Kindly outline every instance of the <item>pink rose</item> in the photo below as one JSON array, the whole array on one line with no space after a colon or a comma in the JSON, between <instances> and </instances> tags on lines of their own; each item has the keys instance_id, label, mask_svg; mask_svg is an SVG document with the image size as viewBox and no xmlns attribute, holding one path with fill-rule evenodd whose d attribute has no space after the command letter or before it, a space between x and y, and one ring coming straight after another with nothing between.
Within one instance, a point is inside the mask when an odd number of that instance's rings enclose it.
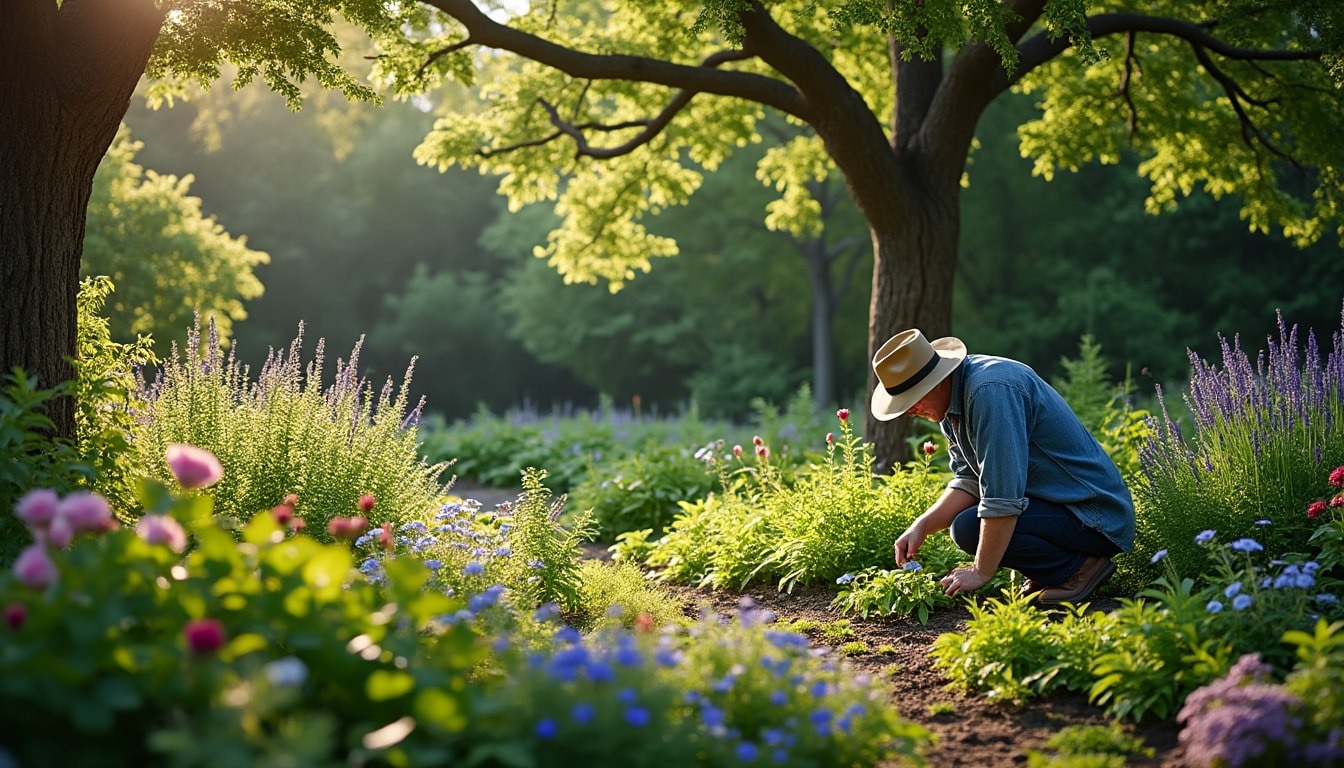
<instances>
[{"instance_id":1,"label":"pink rose","mask_svg":"<svg viewBox=\"0 0 1344 768\"><path fill-rule=\"evenodd\" d=\"M171 471L184 489L194 489L206 487L216 482L222 477L223 469L217 458L207 450L181 443L174 443L167 446L166 459Z\"/></svg>"},{"instance_id":2,"label":"pink rose","mask_svg":"<svg viewBox=\"0 0 1344 768\"><path fill-rule=\"evenodd\" d=\"M272 508L272 514L277 523L283 526L288 526L294 518L293 508L285 503Z\"/></svg>"},{"instance_id":3,"label":"pink rose","mask_svg":"<svg viewBox=\"0 0 1344 768\"><path fill-rule=\"evenodd\" d=\"M219 650L225 644L225 633L222 623L215 619L196 619L188 622L184 627L183 633L188 647L194 654L208 654Z\"/></svg>"},{"instance_id":4,"label":"pink rose","mask_svg":"<svg viewBox=\"0 0 1344 768\"><path fill-rule=\"evenodd\" d=\"M34 489L23 495L18 501L15 507L15 514L27 524L30 528L37 529L45 528L55 516L59 505L59 497L55 491L50 489Z\"/></svg>"},{"instance_id":5,"label":"pink rose","mask_svg":"<svg viewBox=\"0 0 1344 768\"><path fill-rule=\"evenodd\" d=\"M151 545L165 544L175 552L181 552L186 548L187 540L185 531L175 519L166 515L145 515L138 522L136 528L137 536Z\"/></svg>"},{"instance_id":6,"label":"pink rose","mask_svg":"<svg viewBox=\"0 0 1344 768\"><path fill-rule=\"evenodd\" d=\"M75 532L86 531L100 531L106 527L106 521L112 517L111 509L106 499L95 493L84 491L76 491L66 496L60 503L57 512L59 518L64 518Z\"/></svg>"},{"instance_id":7,"label":"pink rose","mask_svg":"<svg viewBox=\"0 0 1344 768\"><path fill-rule=\"evenodd\" d=\"M58 574L56 566L43 546L35 544L26 548L19 556L13 565L13 573L18 581L28 587L35 589L45 589L56 581Z\"/></svg>"}]
</instances>

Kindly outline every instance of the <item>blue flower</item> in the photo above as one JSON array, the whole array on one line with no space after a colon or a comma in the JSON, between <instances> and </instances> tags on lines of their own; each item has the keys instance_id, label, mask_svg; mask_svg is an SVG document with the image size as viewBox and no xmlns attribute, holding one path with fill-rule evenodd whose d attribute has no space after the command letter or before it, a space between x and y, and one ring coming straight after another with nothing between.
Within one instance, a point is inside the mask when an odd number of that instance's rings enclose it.
<instances>
[{"instance_id":1,"label":"blue flower","mask_svg":"<svg viewBox=\"0 0 1344 768\"><path fill-rule=\"evenodd\" d=\"M1231 549L1245 553L1250 553L1263 551L1263 546L1253 539L1243 538L1233 542L1229 546Z\"/></svg>"},{"instance_id":2,"label":"blue flower","mask_svg":"<svg viewBox=\"0 0 1344 768\"><path fill-rule=\"evenodd\" d=\"M1237 595L1241 592L1242 586L1241 582L1237 581L1227 586L1224 591L1224 597L1231 598Z\"/></svg>"},{"instance_id":3,"label":"blue flower","mask_svg":"<svg viewBox=\"0 0 1344 768\"><path fill-rule=\"evenodd\" d=\"M825 696L828 691L828 684L824 681L817 681L812 685L811 692L814 697L820 698Z\"/></svg>"},{"instance_id":4,"label":"blue flower","mask_svg":"<svg viewBox=\"0 0 1344 768\"><path fill-rule=\"evenodd\" d=\"M1243 593L1236 596L1232 603L1233 610L1241 611L1251 606L1253 600L1251 596Z\"/></svg>"},{"instance_id":5,"label":"blue flower","mask_svg":"<svg viewBox=\"0 0 1344 768\"><path fill-rule=\"evenodd\" d=\"M547 602L538 607L534 613L534 619L539 622L548 622L556 618L559 614L560 610L557 604L553 602Z\"/></svg>"},{"instance_id":6,"label":"blue flower","mask_svg":"<svg viewBox=\"0 0 1344 768\"><path fill-rule=\"evenodd\" d=\"M738 758L744 762L750 762L756 759L758 752L757 748L752 742L744 741L737 746L736 753Z\"/></svg>"},{"instance_id":7,"label":"blue flower","mask_svg":"<svg viewBox=\"0 0 1344 768\"><path fill-rule=\"evenodd\" d=\"M1212 541L1216 535L1216 531L1212 530L1204 530L1196 536L1194 540L1198 544L1206 544Z\"/></svg>"},{"instance_id":8,"label":"blue flower","mask_svg":"<svg viewBox=\"0 0 1344 768\"><path fill-rule=\"evenodd\" d=\"M769 699L772 704L776 706L784 706L789 701L786 692L779 690L775 690L770 695Z\"/></svg>"},{"instance_id":9,"label":"blue flower","mask_svg":"<svg viewBox=\"0 0 1344 768\"><path fill-rule=\"evenodd\" d=\"M436 571L442 568L444 564L441 560L431 558L424 561L425 567L432 571Z\"/></svg>"},{"instance_id":10,"label":"blue flower","mask_svg":"<svg viewBox=\"0 0 1344 768\"><path fill-rule=\"evenodd\" d=\"M585 668L588 676L593 682L610 682L615 680L616 676L614 671L610 665L602 662L589 663Z\"/></svg>"},{"instance_id":11,"label":"blue flower","mask_svg":"<svg viewBox=\"0 0 1344 768\"><path fill-rule=\"evenodd\" d=\"M781 764L787 763L789 759L788 753L783 747L775 750L772 756L772 760L776 763Z\"/></svg>"},{"instance_id":12,"label":"blue flower","mask_svg":"<svg viewBox=\"0 0 1344 768\"><path fill-rule=\"evenodd\" d=\"M636 648L632 647L622 647L617 649L614 655L617 663L623 666L630 667L639 666L642 662L642 656Z\"/></svg>"},{"instance_id":13,"label":"blue flower","mask_svg":"<svg viewBox=\"0 0 1344 768\"><path fill-rule=\"evenodd\" d=\"M581 702L575 705L572 710L571 716L574 722L581 724L585 724L592 721L595 715L595 708L591 703Z\"/></svg>"},{"instance_id":14,"label":"blue flower","mask_svg":"<svg viewBox=\"0 0 1344 768\"><path fill-rule=\"evenodd\" d=\"M1161 549L1155 553L1152 557L1150 561L1151 564L1155 564L1165 559L1168 553L1168 549Z\"/></svg>"},{"instance_id":15,"label":"blue flower","mask_svg":"<svg viewBox=\"0 0 1344 768\"><path fill-rule=\"evenodd\" d=\"M1254 524L1258 526L1262 526L1271 525L1272 521L1268 519L1258 519Z\"/></svg>"},{"instance_id":16,"label":"blue flower","mask_svg":"<svg viewBox=\"0 0 1344 768\"><path fill-rule=\"evenodd\" d=\"M475 575L481 575L484 571L484 566L478 561L470 561L463 569L463 573L470 576Z\"/></svg>"},{"instance_id":17,"label":"blue flower","mask_svg":"<svg viewBox=\"0 0 1344 768\"><path fill-rule=\"evenodd\" d=\"M622 703L628 704L632 704L636 702L638 697L637 692L631 688L626 688L619 691L616 698Z\"/></svg>"},{"instance_id":18,"label":"blue flower","mask_svg":"<svg viewBox=\"0 0 1344 768\"><path fill-rule=\"evenodd\" d=\"M922 565L915 561L909 561L902 566L904 571L918 572L923 570Z\"/></svg>"},{"instance_id":19,"label":"blue flower","mask_svg":"<svg viewBox=\"0 0 1344 768\"><path fill-rule=\"evenodd\" d=\"M1220 601L1214 600L1208 603L1206 607L1207 612L1212 613L1218 613L1223 610L1224 606Z\"/></svg>"},{"instance_id":20,"label":"blue flower","mask_svg":"<svg viewBox=\"0 0 1344 768\"><path fill-rule=\"evenodd\" d=\"M537 737L543 740L549 740L555 738L558 732L558 726L555 720L551 718L544 718L536 724L535 732Z\"/></svg>"},{"instance_id":21,"label":"blue flower","mask_svg":"<svg viewBox=\"0 0 1344 768\"><path fill-rule=\"evenodd\" d=\"M507 547L498 547L494 552L495 555L499 557L508 557L511 553L511 549Z\"/></svg>"},{"instance_id":22,"label":"blue flower","mask_svg":"<svg viewBox=\"0 0 1344 768\"><path fill-rule=\"evenodd\" d=\"M854 580L855 574L847 573L835 579L837 584L846 584Z\"/></svg>"},{"instance_id":23,"label":"blue flower","mask_svg":"<svg viewBox=\"0 0 1344 768\"><path fill-rule=\"evenodd\" d=\"M1320 593L1315 596L1316 601L1323 604L1333 605L1339 603L1339 598L1335 595L1328 593Z\"/></svg>"},{"instance_id":24,"label":"blue flower","mask_svg":"<svg viewBox=\"0 0 1344 768\"><path fill-rule=\"evenodd\" d=\"M557 631L554 636L554 641L566 643L573 645L581 642L582 638L581 634L576 630L571 627L566 626Z\"/></svg>"},{"instance_id":25,"label":"blue flower","mask_svg":"<svg viewBox=\"0 0 1344 768\"><path fill-rule=\"evenodd\" d=\"M651 716L649 710L643 707L637 706L632 706L627 708L625 715L626 722L635 727L642 727L646 725L650 722Z\"/></svg>"},{"instance_id":26,"label":"blue flower","mask_svg":"<svg viewBox=\"0 0 1344 768\"><path fill-rule=\"evenodd\" d=\"M724 711L706 700L703 705L701 711L701 718L705 725L712 728L723 724L724 720Z\"/></svg>"}]
</instances>

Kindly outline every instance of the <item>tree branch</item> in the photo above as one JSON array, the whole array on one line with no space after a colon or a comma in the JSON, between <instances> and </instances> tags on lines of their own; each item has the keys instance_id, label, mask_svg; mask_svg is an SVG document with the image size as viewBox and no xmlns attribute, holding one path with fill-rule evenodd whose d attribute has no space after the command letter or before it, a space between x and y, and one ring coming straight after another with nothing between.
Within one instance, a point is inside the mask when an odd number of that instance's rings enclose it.
<instances>
[{"instance_id":1,"label":"tree branch","mask_svg":"<svg viewBox=\"0 0 1344 768\"><path fill-rule=\"evenodd\" d=\"M573 50L493 20L469 0L425 0L428 4L453 17L467 29L467 38L477 45L509 51L580 79L613 80L653 83L696 93L708 93L745 99L769 106L804 120L808 119L808 107L797 90L787 82L758 74L699 66L684 65L642 56L594 54Z\"/></svg>"},{"instance_id":2,"label":"tree branch","mask_svg":"<svg viewBox=\"0 0 1344 768\"><path fill-rule=\"evenodd\" d=\"M1137 60L1134 51L1137 32L1131 32L1126 35L1124 70L1122 76L1119 90L1127 106L1128 111L1127 126L1127 135L1131 141L1137 132L1137 109L1130 91L1131 78Z\"/></svg>"},{"instance_id":3,"label":"tree branch","mask_svg":"<svg viewBox=\"0 0 1344 768\"><path fill-rule=\"evenodd\" d=\"M459 42L454 44L437 50L429 54L417 70L416 77L422 77L427 69L437 60L456 51L461 50L476 43L469 37Z\"/></svg>"},{"instance_id":4,"label":"tree branch","mask_svg":"<svg viewBox=\"0 0 1344 768\"><path fill-rule=\"evenodd\" d=\"M1240 85L1217 66L1202 46L1192 45L1197 59L1215 81L1219 83L1227 95L1240 124L1242 138L1248 147L1254 151L1254 144L1258 142L1273 154L1300 168L1299 163L1273 145L1250 117L1243 106L1243 102L1256 106L1265 107L1271 102L1251 98Z\"/></svg>"},{"instance_id":5,"label":"tree branch","mask_svg":"<svg viewBox=\"0 0 1344 768\"><path fill-rule=\"evenodd\" d=\"M1148 32L1181 38L1231 59L1246 61L1290 61L1319 60L1323 52L1311 49L1289 50L1250 49L1230 45L1211 34L1205 25L1164 17L1147 16L1140 14L1115 13L1095 15L1087 20L1087 28L1094 38L1124 33ZM1031 71L1056 57L1070 46L1068 39L1064 37L1051 41L1048 32L1042 31L1017 46L1020 53L1019 66L1014 74L1001 73L1000 85L1006 90Z\"/></svg>"}]
</instances>

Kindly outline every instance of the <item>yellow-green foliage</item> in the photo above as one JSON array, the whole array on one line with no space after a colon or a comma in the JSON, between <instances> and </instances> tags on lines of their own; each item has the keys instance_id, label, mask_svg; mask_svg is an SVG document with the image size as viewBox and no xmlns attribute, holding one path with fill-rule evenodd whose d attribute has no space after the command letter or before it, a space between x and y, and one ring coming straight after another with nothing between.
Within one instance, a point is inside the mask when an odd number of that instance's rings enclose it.
<instances>
[{"instance_id":1,"label":"yellow-green foliage","mask_svg":"<svg viewBox=\"0 0 1344 768\"><path fill-rule=\"evenodd\" d=\"M754 460L745 457L726 469L725 491L694 502L684 502L668 533L654 543L645 560L667 580L736 589L755 581L773 581L786 590L798 583L830 582L843 574L890 561L892 541L939 496L945 480L932 470L928 458L889 476L873 476L871 447L853 435L846 417L840 421L840 435L830 444L824 457L787 480L769 458L768 445L759 445Z\"/></svg>"},{"instance_id":2,"label":"yellow-green foliage","mask_svg":"<svg viewBox=\"0 0 1344 768\"><path fill-rule=\"evenodd\" d=\"M627 629L642 624L658 629L671 624L688 624L683 602L658 585L651 584L637 565L630 563L607 563L596 560L584 560L580 565L580 584L577 609L566 617L567 621L582 631L590 631L606 621L616 622Z\"/></svg>"}]
</instances>

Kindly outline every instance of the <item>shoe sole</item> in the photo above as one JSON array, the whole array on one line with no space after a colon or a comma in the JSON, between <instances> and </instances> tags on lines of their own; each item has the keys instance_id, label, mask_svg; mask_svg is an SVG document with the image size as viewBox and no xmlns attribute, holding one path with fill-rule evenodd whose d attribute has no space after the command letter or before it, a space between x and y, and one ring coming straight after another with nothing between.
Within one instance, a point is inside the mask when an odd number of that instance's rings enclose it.
<instances>
[{"instance_id":1,"label":"shoe sole","mask_svg":"<svg viewBox=\"0 0 1344 768\"><path fill-rule=\"evenodd\" d=\"M1075 603L1086 599L1102 584L1114 574L1117 568L1113 561L1107 560L1098 570L1096 574L1074 594L1063 597L1053 598L1046 598L1043 593L1037 597L1037 603L1053 605L1069 602Z\"/></svg>"}]
</instances>

